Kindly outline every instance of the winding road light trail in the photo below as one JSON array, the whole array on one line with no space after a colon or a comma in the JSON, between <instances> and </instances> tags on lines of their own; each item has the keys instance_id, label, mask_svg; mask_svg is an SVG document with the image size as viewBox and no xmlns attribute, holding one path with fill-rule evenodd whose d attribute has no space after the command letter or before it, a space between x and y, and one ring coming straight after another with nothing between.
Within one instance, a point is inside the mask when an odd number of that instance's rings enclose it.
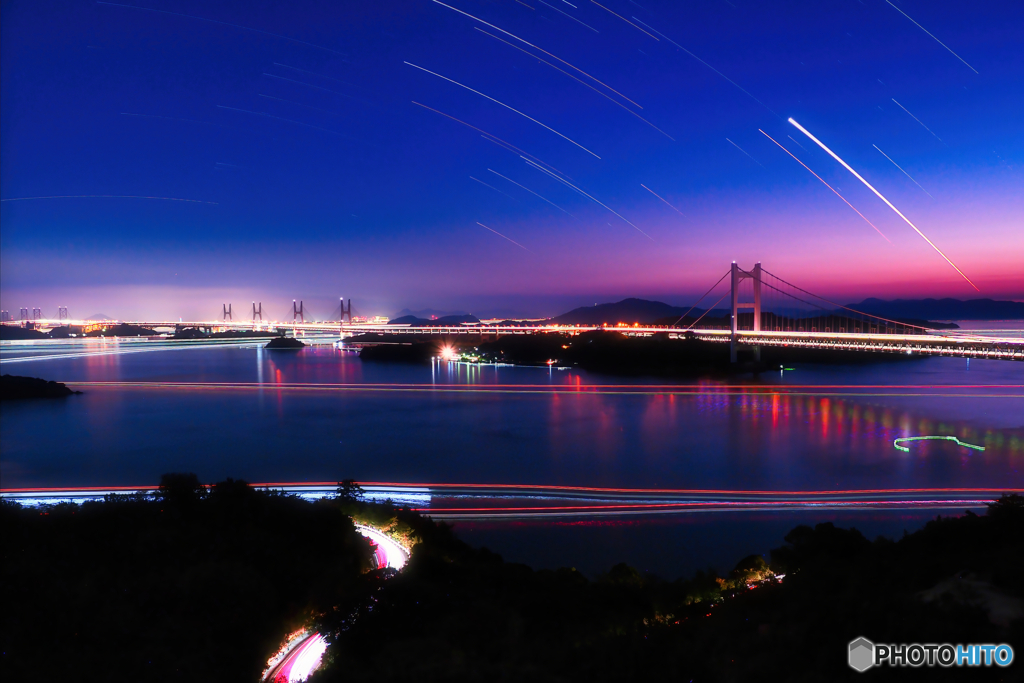
<instances>
[{"instance_id":1,"label":"winding road light trail","mask_svg":"<svg viewBox=\"0 0 1024 683\"><path fill-rule=\"evenodd\" d=\"M930 239L886 198L857 172L842 159L806 129L791 117L787 121L794 126L825 151L856 177L910 226L951 266L977 291L981 291Z\"/></svg>"}]
</instances>

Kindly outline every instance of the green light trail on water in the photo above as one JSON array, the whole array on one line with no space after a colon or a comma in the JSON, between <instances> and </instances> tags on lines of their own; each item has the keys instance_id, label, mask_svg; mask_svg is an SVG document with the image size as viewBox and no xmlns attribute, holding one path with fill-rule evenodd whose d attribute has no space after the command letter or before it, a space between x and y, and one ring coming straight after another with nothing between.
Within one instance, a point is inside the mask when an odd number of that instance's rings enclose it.
<instances>
[{"instance_id":1,"label":"green light trail on water","mask_svg":"<svg viewBox=\"0 0 1024 683\"><path fill-rule=\"evenodd\" d=\"M900 442L930 440L947 440L952 441L961 446L981 451L987 450L984 447L962 442L955 436L947 436L936 435L932 436L928 436L906 437L898 438L894 440L893 444L895 448L905 452L909 452L910 448L899 445Z\"/></svg>"}]
</instances>

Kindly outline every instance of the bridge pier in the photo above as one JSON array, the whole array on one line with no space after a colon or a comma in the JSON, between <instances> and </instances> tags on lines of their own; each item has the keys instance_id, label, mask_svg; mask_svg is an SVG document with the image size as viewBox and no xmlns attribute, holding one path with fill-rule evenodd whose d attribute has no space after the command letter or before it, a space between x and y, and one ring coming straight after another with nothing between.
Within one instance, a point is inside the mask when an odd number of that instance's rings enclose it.
<instances>
[{"instance_id":1,"label":"bridge pier","mask_svg":"<svg viewBox=\"0 0 1024 683\"><path fill-rule=\"evenodd\" d=\"M761 262L756 263L751 272L744 271L733 261L731 267L731 325L730 348L730 361L736 364L738 353L737 344L738 320L738 309L753 308L753 331L757 332L761 331ZM739 284L744 279L752 279L754 302L739 303ZM756 363L761 361L761 346L753 346Z\"/></svg>"}]
</instances>

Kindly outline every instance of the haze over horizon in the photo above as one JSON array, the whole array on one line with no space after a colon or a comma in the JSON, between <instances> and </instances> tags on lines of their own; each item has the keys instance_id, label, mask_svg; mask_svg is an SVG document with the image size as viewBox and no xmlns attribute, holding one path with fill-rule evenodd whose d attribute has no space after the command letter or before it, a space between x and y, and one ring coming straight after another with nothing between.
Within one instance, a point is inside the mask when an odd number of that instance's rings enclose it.
<instances>
[{"instance_id":1,"label":"haze over horizon","mask_svg":"<svg viewBox=\"0 0 1024 683\"><path fill-rule=\"evenodd\" d=\"M735 261L746 267L759 260L772 272L842 304L870 297L1024 300L1024 132L1019 123L1024 104L1023 5L1011 3L946 4L847 0L786 6L717 2L684 8L668 2L601 2L628 22L594 3L413 2L338 6L313 2L290 6L169 1L135 5L72 0L4 6L0 35L0 222L0 304L5 309L68 306L73 316L100 313L121 319L219 317L222 302L232 302L237 319L257 300L270 317L288 317L293 298L325 317L343 295L366 315L430 308L543 316L632 296L690 306ZM901 218L837 162L785 120L798 120L885 196L979 287L976 291ZM772 136L823 180L819 181L758 130ZM835 188L863 218L821 182Z\"/></svg>"}]
</instances>

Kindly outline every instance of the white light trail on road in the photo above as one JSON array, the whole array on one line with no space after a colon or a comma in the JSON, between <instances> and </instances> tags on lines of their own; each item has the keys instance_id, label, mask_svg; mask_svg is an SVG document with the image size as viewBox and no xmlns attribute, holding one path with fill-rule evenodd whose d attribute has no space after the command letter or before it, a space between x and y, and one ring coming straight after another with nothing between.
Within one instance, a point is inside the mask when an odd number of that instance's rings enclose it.
<instances>
[{"instance_id":1,"label":"white light trail on road","mask_svg":"<svg viewBox=\"0 0 1024 683\"><path fill-rule=\"evenodd\" d=\"M887 3L899 12L937 42L978 75L978 71L936 37L912 18L900 9L889 0L886 0Z\"/></svg>"},{"instance_id":2,"label":"white light trail on road","mask_svg":"<svg viewBox=\"0 0 1024 683\"><path fill-rule=\"evenodd\" d=\"M913 182L923 191L930 197L934 198L905 170L890 157L881 150L878 146L873 144L873 147L877 150L887 159L909 178Z\"/></svg>"},{"instance_id":3,"label":"white light trail on road","mask_svg":"<svg viewBox=\"0 0 1024 683\"><path fill-rule=\"evenodd\" d=\"M787 120L825 151L842 165L884 202L909 225L953 268L976 290L980 292L979 288L912 222L903 214L886 198L851 167L823 143L791 117Z\"/></svg>"},{"instance_id":4,"label":"white light trail on road","mask_svg":"<svg viewBox=\"0 0 1024 683\"><path fill-rule=\"evenodd\" d=\"M406 61L403 62L408 65L452 83L481 96L506 108L528 119L568 141L583 150L599 159L602 158L578 143L545 124L516 109L481 92L432 71Z\"/></svg>"},{"instance_id":5,"label":"white light trail on road","mask_svg":"<svg viewBox=\"0 0 1024 683\"><path fill-rule=\"evenodd\" d=\"M862 214L836 190L819 176L805 164L787 149L762 130L758 129L762 133L800 164L820 181L824 184L852 209L866 222L870 225L887 241L891 242L877 227Z\"/></svg>"},{"instance_id":6,"label":"white light trail on road","mask_svg":"<svg viewBox=\"0 0 1024 683\"><path fill-rule=\"evenodd\" d=\"M358 533L369 539L383 551L386 559L387 567L398 569L402 569L408 561L408 552L396 542L379 531L373 528L364 525L356 524L355 527Z\"/></svg>"},{"instance_id":7,"label":"white light trail on road","mask_svg":"<svg viewBox=\"0 0 1024 683\"><path fill-rule=\"evenodd\" d=\"M522 245L501 233L477 221L477 224L489 231L510 242L524 250L530 253L534 253Z\"/></svg>"},{"instance_id":8,"label":"white light trail on road","mask_svg":"<svg viewBox=\"0 0 1024 683\"><path fill-rule=\"evenodd\" d=\"M568 182L543 168L524 157L520 157L530 165L569 187L584 196L590 199L615 215L652 241L655 241L649 235L637 226L609 207L573 184Z\"/></svg>"}]
</instances>

